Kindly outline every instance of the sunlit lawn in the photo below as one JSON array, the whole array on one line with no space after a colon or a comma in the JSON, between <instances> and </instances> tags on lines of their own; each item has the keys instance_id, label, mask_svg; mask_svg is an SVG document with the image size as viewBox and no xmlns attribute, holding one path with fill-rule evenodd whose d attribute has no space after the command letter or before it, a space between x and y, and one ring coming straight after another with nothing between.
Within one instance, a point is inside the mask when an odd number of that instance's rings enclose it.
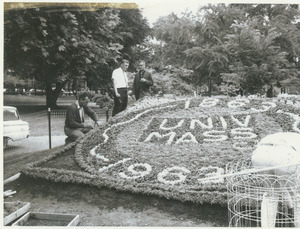
<instances>
[{"instance_id":1,"label":"sunlit lawn","mask_svg":"<svg viewBox=\"0 0 300 229\"><path fill-rule=\"evenodd\" d=\"M49 120L47 114L47 109L45 105L46 101L45 96L36 96L32 95L28 96L18 95L4 95L4 105L16 106L18 109L22 120L28 122L30 127L31 136L43 136L49 134ZM75 101L75 98L72 96L66 96L64 97L59 97L57 103L59 108L51 111L51 135L54 136L64 135L65 111L68 105ZM98 114L100 121L105 122L106 118L104 111L100 112L99 113L99 109L95 110ZM85 121L89 121L88 116Z\"/></svg>"},{"instance_id":2,"label":"sunlit lawn","mask_svg":"<svg viewBox=\"0 0 300 229\"><path fill-rule=\"evenodd\" d=\"M45 105L46 107L46 96L38 95L4 95L4 105ZM75 101L75 97L73 96L61 96L63 97L59 97L57 101L57 105L65 105L69 104L74 101Z\"/></svg>"}]
</instances>

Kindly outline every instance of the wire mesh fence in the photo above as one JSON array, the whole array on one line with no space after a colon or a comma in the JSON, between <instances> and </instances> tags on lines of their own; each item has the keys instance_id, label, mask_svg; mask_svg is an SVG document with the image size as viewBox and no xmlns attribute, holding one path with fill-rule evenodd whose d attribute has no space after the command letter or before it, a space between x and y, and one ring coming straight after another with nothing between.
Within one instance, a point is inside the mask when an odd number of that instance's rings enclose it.
<instances>
[{"instance_id":1,"label":"wire mesh fence","mask_svg":"<svg viewBox=\"0 0 300 229\"><path fill-rule=\"evenodd\" d=\"M298 172L294 173L291 172L283 175L279 174L259 173L251 173L237 176L233 176L227 179L228 203L228 214L230 225L230 227L300 227L300 175ZM234 173L252 168L251 161L249 160L235 162L227 165L227 172ZM300 171L300 166L296 167L297 171Z\"/></svg>"}]
</instances>

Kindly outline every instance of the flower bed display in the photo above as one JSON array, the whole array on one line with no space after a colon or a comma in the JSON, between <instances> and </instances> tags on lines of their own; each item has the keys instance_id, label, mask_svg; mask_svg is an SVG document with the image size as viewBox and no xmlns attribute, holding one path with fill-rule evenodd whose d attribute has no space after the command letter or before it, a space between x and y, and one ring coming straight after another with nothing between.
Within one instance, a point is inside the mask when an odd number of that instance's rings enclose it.
<instances>
[{"instance_id":1,"label":"flower bed display","mask_svg":"<svg viewBox=\"0 0 300 229\"><path fill-rule=\"evenodd\" d=\"M112 118L109 123L89 133L82 139L67 148L63 148L46 159L26 167L24 173L37 177L41 177L55 181L82 183L98 186L106 186L138 193L152 194L184 201L192 201L198 203L212 203L227 204L226 187L226 182L223 178L203 182L199 179L206 177L224 174L226 163L236 160L249 158L259 140L267 135L278 132L300 132L300 108L291 104L287 104L274 99L225 98L227 97L207 98L197 97L165 100L154 98L141 100L126 111Z\"/></svg>"}]
</instances>

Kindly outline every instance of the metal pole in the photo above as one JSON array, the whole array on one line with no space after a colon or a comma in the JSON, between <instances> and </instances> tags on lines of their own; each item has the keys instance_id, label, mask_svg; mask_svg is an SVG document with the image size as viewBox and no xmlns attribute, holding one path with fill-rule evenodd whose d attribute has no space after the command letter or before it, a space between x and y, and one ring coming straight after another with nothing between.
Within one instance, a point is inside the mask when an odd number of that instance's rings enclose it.
<instances>
[{"instance_id":1,"label":"metal pole","mask_svg":"<svg viewBox=\"0 0 300 229\"><path fill-rule=\"evenodd\" d=\"M209 80L208 81L209 87L209 91L208 96L211 97L212 85L211 81L211 77L209 74Z\"/></svg>"},{"instance_id":2,"label":"metal pole","mask_svg":"<svg viewBox=\"0 0 300 229\"><path fill-rule=\"evenodd\" d=\"M48 108L48 123L49 137L49 149L51 149L51 108Z\"/></svg>"},{"instance_id":3,"label":"metal pole","mask_svg":"<svg viewBox=\"0 0 300 229\"><path fill-rule=\"evenodd\" d=\"M106 109L106 123L108 121L109 117L109 109Z\"/></svg>"}]
</instances>

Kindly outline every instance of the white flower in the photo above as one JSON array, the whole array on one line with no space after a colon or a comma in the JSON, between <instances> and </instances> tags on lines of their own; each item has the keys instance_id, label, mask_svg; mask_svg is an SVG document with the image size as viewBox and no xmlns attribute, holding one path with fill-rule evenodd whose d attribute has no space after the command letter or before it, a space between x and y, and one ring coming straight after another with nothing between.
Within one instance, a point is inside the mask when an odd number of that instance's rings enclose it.
<instances>
[{"instance_id":1,"label":"white flower","mask_svg":"<svg viewBox=\"0 0 300 229\"><path fill-rule=\"evenodd\" d=\"M196 123L200 125L202 128L211 129L213 128L212 118L210 117L208 117L207 120L207 124L202 123L201 121L197 119L193 119L191 120L190 129L195 129L195 125Z\"/></svg>"},{"instance_id":2,"label":"white flower","mask_svg":"<svg viewBox=\"0 0 300 229\"><path fill-rule=\"evenodd\" d=\"M219 101L219 99L215 98L205 98L200 105L200 107L211 107L216 106L216 105Z\"/></svg>"},{"instance_id":3,"label":"white flower","mask_svg":"<svg viewBox=\"0 0 300 229\"><path fill-rule=\"evenodd\" d=\"M238 99L228 102L228 107L231 108L236 108L241 107L246 105L246 103L250 103L251 102L247 99L245 98L241 98L239 99Z\"/></svg>"},{"instance_id":4,"label":"white flower","mask_svg":"<svg viewBox=\"0 0 300 229\"><path fill-rule=\"evenodd\" d=\"M185 181L186 177L184 174L189 174L190 172L191 171L183 167L175 166L174 167L168 168L162 171L162 172L157 175L157 180L162 183L170 185L174 185L179 183L183 183ZM176 176L179 178L176 180L166 180L165 177L167 176L170 175Z\"/></svg>"},{"instance_id":5,"label":"white flower","mask_svg":"<svg viewBox=\"0 0 300 229\"><path fill-rule=\"evenodd\" d=\"M185 103L185 108L183 109L188 109L190 104L190 100L187 100Z\"/></svg>"},{"instance_id":6,"label":"white flower","mask_svg":"<svg viewBox=\"0 0 300 229\"><path fill-rule=\"evenodd\" d=\"M205 177L210 177L219 176L223 174L224 174L224 169L222 168L217 167L213 166L210 166L206 167L202 167L199 171L201 176L202 173ZM199 181L199 182L204 184L205 183L222 183L224 182L224 178L218 178L209 180L201 181L201 178L197 180ZM209 172L207 171L212 171L210 170L215 170L215 172Z\"/></svg>"},{"instance_id":7,"label":"white flower","mask_svg":"<svg viewBox=\"0 0 300 229\"><path fill-rule=\"evenodd\" d=\"M234 136L233 139L252 139L257 137L257 135L252 132L254 130L251 128L235 128L231 130L231 134L233 135L237 135L238 136Z\"/></svg>"},{"instance_id":8,"label":"white flower","mask_svg":"<svg viewBox=\"0 0 300 229\"><path fill-rule=\"evenodd\" d=\"M110 165L100 168L99 168L98 172L102 172L106 170L116 166L120 164L123 164L128 161L132 159L130 158L125 158L121 160L116 162L117 163L111 164Z\"/></svg>"},{"instance_id":9,"label":"white flower","mask_svg":"<svg viewBox=\"0 0 300 229\"><path fill-rule=\"evenodd\" d=\"M204 141L209 142L211 142L224 141L228 139L228 137L225 132L226 131L212 130L211 131L207 131L203 132L203 136L208 137L204 139Z\"/></svg>"},{"instance_id":10,"label":"white flower","mask_svg":"<svg viewBox=\"0 0 300 229\"><path fill-rule=\"evenodd\" d=\"M176 133L174 132L170 132L166 134L162 135L160 133L156 132L151 132L153 133L150 133L148 137L144 140L144 142L148 142L151 141L152 137L155 136L157 138L161 138L169 136L169 138L166 144L169 145L172 143L176 135Z\"/></svg>"},{"instance_id":11,"label":"white flower","mask_svg":"<svg viewBox=\"0 0 300 229\"><path fill-rule=\"evenodd\" d=\"M184 122L184 119L182 119L182 120L178 122L178 124L172 127L165 127L165 125L168 121L168 119L164 119L159 128L159 129L164 130L171 130L181 127Z\"/></svg>"},{"instance_id":12,"label":"white flower","mask_svg":"<svg viewBox=\"0 0 300 229\"><path fill-rule=\"evenodd\" d=\"M258 112L263 112L269 110L272 106L273 108L277 106L276 105L274 102L262 102L263 106L262 104L262 109L251 108L251 110Z\"/></svg>"},{"instance_id":13,"label":"white flower","mask_svg":"<svg viewBox=\"0 0 300 229\"><path fill-rule=\"evenodd\" d=\"M119 173L120 177L124 178L125 179L135 179L143 177L149 174L152 170L152 166L146 163L135 163L137 164L130 165L128 168L128 172L132 174L132 176L129 176L122 172ZM144 171L140 171L134 170L138 167L141 167L145 169Z\"/></svg>"},{"instance_id":14,"label":"white flower","mask_svg":"<svg viewBox=\"0 0 300 229\"><path fill-rule=\"evenodd\" d=\"M231 116L231 118L238 126L243 127L247 127L249 123L251 116L249 115L247 115L245 119L244 123L243 123L239 120L233 116Z\"/></svg>"},{"instance_id":15,"label":"white flower","mask_svg":"<svg viewBox=\"0 0 300 229\"><path fill-rule=\"evenodd\" d=\"M189 143L193 142L194 143L198 143L198 142L195 137L191 132L188 132L184 134L181 138L176 141L176 144L183 143L181 142ZM188 138L190 139L185 139Z\"/></svg>"}]
</instances>

